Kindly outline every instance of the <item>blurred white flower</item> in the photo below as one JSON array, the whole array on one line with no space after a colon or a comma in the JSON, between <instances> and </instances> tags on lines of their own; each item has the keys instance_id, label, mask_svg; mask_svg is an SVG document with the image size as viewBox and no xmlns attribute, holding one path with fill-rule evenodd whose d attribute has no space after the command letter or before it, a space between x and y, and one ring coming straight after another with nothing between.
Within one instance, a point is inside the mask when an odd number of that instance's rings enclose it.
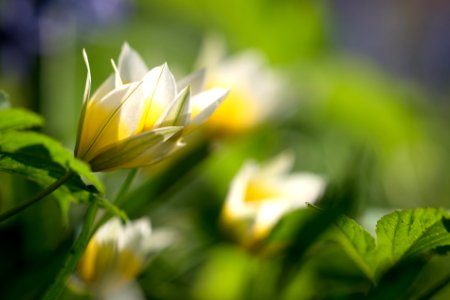
<instances>
[{"instance_id":1,"label":"blurred white flower","mask_svg":"<svg viewBox=\"0 0 450 300\"><path fill-rule=\"evenodd\" d=\"M83 255L78 264L77 271L77 276L86 288L90 290L95 294L102 297L108 297L114 293L134 292L129 289L130 285L136 277L147 265L152 256L172 243L174 238L172 233L167 231L152 231L149 219L145 218L124 224L117 218L113 218L101 227L95 234L89 243Z\"/></svg>"},{"instance_id":2,"label":"blurred white flower","mask_svg":"<svg viewBox=\"0 0 450 300\"><path fill-rule=\"evenodd\" d=\"M232 181L222 212L222 220L226 227L234 230L240 240L245 244L250 244L263 239L268 235L275 224L287 213L298 208L305 207L307 202L312 203L323 193L325 183L322 177L309 173L288 173L293 163L293 155L284 153L262 166L248 160Z\"/></svg>"},{"instance_id":3,"label":"blurred white flower","mask_svg":"<svg viewBox=\"0 0 450 300\"><path fill-rule=\"evenodd\" d=\"M204 72L200 71L189 76L177 84L166 63L149 70L138 53L125 43L122 48L117 67L113 61L115 72L90 96L91 78L86 52L84 56L88 71L84 98L75 153L77 157L84 160L90 164L93 171L100 171L121 168L130 168L150 165L164 158L182 146L181 139L186 132L186 128L192 128L201 124L211 115L229 91L222 88L212 88L203 92Z\"/></svg>"},{"instance_id":4,"label":"blurred white flower","mask_svg":"<svg viewBox=\"0 0 450 300\"><path fill-rule=\"evenodd\" d=\"M206 41L198 60L197 67L207 69L207 74L206 87L218 86L222 86L230 88L230 92L226 99L205 124L205 128L212 130L214 133L229 134L237 134L253 128L263 122L279 110L282 99L283 81L280 74L270 68L262 53L256 50L249 50L237 54L231 57L225 57L225 44L223 40L216 36L210 36Z\"/></svg>"}]
</instances>

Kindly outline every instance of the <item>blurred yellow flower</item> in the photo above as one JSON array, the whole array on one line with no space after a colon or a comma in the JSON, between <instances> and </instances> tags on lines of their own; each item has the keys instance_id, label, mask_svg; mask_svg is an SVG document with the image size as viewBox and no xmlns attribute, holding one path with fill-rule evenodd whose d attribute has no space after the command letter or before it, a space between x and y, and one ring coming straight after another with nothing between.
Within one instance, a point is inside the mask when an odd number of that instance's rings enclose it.
<instances>
[{"instance_id":1,"label":"blurred yellow flower","mask_svg":"<svg viewBox=\"0 0 450 300\"><path fill-rule=\"evenodd\" d=\"M293 163L293 156L287 153L283 153L276 158L262 166L250 160L245 164L232 181L222 212L222 220L226 228L233 230L239 240L246 245L250 245L267 237L274 225L287 213L298 208L305 207L307 202L313 203L322 193L326 184L320 176L309 173L299 173L287 174Z\"/></svg>"},{"instance_id":2,"label":"blurred yellow flower","mask_svg":"<svg viewBox=\"0 0 450 300\"><path fill-rule=\"evenodd\" d=\"M89 65L85 51L84 56L88 71L83 104L75 153L77 157L84 160L90 164L93 171L109 170L119 168L129 168L150 165L164 158L182 145L181 139L187 127L192 128L201 124L213 113L228 91L222 88L212 88L203 92L204 72L200 71L189 76L177 84L171 72L166 64L148 70L140 55L125 43L122 49L117 66L113 63L115 72L90 96L91 78Z\"/></svg>"},{"instance_id":3,"label":"blurred yellow flower","mask_svg":"<svg viewBox=\"0 0 450 300\"><path fill-rule=\"evenodd\" d=\"M144 218L123 225L118 218L113 218L99 229L89 243L77 267L77 275L84 285L93 291L98 294L105 295L123 288L136 278L137 275L141 272L148 262L151 254L160 250L168 246L172 240L170 232L152 232L149 220Z\"/></svg>"},{"instance_id":4,"label":"blurred yellow flower","mask_svg":"<svg viewBox=\"0 0 450 300\"><path fill-rule=\"evenodd\" d=\"M262 53L256 50L248 50L231 57L224 57L225 44L219 37L209 37L206 41L199 58L198 67L205 67L208 73L208 77L205 84L209 87L216 85L230 87L230 93L226 99L222 104L212 115L210 119L206 122L205 127L216 134L231 135L242 133L253 128L263 122L271 115L280 108L282 93L282 76L269 67Z\"/></svg>"}]
</instances>

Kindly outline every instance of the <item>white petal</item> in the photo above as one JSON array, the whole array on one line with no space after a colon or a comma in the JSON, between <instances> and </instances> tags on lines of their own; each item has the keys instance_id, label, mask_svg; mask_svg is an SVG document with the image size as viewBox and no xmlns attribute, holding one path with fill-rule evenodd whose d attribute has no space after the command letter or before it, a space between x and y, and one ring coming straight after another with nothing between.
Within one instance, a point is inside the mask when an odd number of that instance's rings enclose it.
<instances>
[{"instance_id":1,"label":"white petal","mask_svg":"<svg viewBox=\"0 0 450 300\"><path fill-rule=\"evenodd\" d=\"M286 173L292 168L294 161L294 154L290 151L285 151L276 157L265 164L261 169L261 176L268 177L279 177Z\"/></svg>"},{"instance_id":2,"label":"white petal","mask_svg":"<svg viewBox=\"0 0 450 300\"><path fill-rule=\"evenodd\" d=\"M113 218L112 218L106 223L102 226L100 228L95 234L95 238L98 243L113 242L115 243L118 242L122 235L122 226L121 221L119 218L115 217Z\"/></svg>"},{"instance_id":3,"label":"white petal","mask_svg":"<svg viewBox=\"0 0 450 300\"><path fill-rule=\"evenodd\" d=\"M254 232L257 236L261 237L265 236L282 217L285 214L290 210L289 203L288 203L282 199L275 199L273 200L264 202L259 209L255 220L253 228Z\"/></svg>"},{"instance_id":4,"label":"white petal","mask_svg":"<svg viewBox=\"0 0 450 300\"><path fill-rule=\"evenodd\" d=\"M141 80L146 73L147 73L148 69L145 63L139 54L126 43L124 43L119 57L118 64L118 69L120 73L121 80L125 83L127 83Z\"/></svg>"},{"instance_id":5,"label":"white petal","mask_svg":"<svg viewBox=\"0 0 450 300\"><path fill-rule=\"evenodd\" d=\"M99 101L94 103L87 109L84 137L86 139L84 153L82 153L82 158L88 161L96 155L99 149L103 148L127 138L135 133L140 121L140 117L142 113L143 101L142 83L132 83L134 84L125 85L109 93Z\"/></svg>"},{"instance_id":6,"label":"white petal","mask_svg":"<svg viewBox=\"0 0 450 300\"><path fill-rule=\"evenodd\" d=\"M183 89L189 85L191 89L191 94L195 95L201 92L203 89L205 81L206 70L205 69L201 69L191 74L179 81L178 80L177 86L179 90Z\"/></svg>"},{"instance_id":7,"label":"white petal","mask_svg":"<svg viewBox=\"0 0 450 300\"><path fill-rule=\"evenodd\" d=\"M223 100L230 90L221 88L214 88L196 95L191 99L191 112L200 112L194 116L190 123L194 125L200 125L210 117L214 112Z\"/></svg>"},{"instance_id":8,"label":"white petal","mask_svg":"<svg viewBox=\"0 0 450 300\"><path fill-rule=\"evenodd\" d=\"M79 154L80 141L82 133L83 133L83 128L85 121L84 122L88 102L90 98L91 80L91 75L89 63L86 51L83 48L83 56L86 66L87 70L87 74L84 94L82 106L80 114L80 120L78 126L77 137L75 149L74 153L77 155Z\"/></svg>"},{"instance_id":9,"label":"white petal","mask_svg":"<svg viewBox=\"0 0 450 300\"><path fill-rule=\"evenodd\" d=\"M257 101L261 110L261 118L265 118L268 115L279 109L280 97L283 90L284 81L282 75L268 67L268 63L260 52L254 50L250 50L227 59L223 61L213 69L210 76L216 84L228 86L237 93L252 95L253 101Z\"/></svg>"},{"instance_id":10,"label":"white petal","mask_svg":"<svg viewBox=\"0 0 450 300\"><path fill-rule=\"evenodd\" d=\"M296 208L301 207L305 207L307 203L312 203L316 201L323 193L325 188L325 180L320 176L315 174L309 173L297 173L292 175L286 180L284 184L283 191L284 197L288 198L290 202L290 206Z\"/></svg>"},{"instance_id":11,"label":"white petal","mask_svg":"<svg viewBox=\"0 0 450 300\"><path fill-rule=\"evenodd\" d=\"M245 202L245 195L248 184L250 180L258 171L259 167L253 162L249 160L243 167L234 178L232 182L227 196L225 205L226 213L229 217L238 219L250 217L256 214L257 210L257 206L250 204L252 203Z\"/></svg>"},{"instance_id":12,"label":"white petal","mask_svg":"<svg viewBox=\"0 0 450 300\"><path fill-rule=\"evenodd\" d=\"M83 101L83 105L87 103L88 102L90 97L91 81L91 73L88 59L86 51L83 48L83 55L84 61L86 65L87 71L87 76L85 86L84 96Z\"/></svg>"},{"instance_id":13,"label":"white petal","mask_svg":"<svg viewBox=\"0 0 450 300\"><path fill-rule=\"evenodd\" d=\"M166 111L155 124L155 127L166 126L185 126L188 121L190 116L189 112L190 104L190 87L188 86L182 90L177 96L170 107Z\"/></svg>"},{"instance_id":14,"label":"white petal","mask_svg":"<svg viewBox=\"0 0 450 300\"><path fill-rule=\"evenodd\" d=\"M160 161L176 152L179 148L183 147L183 144L179 142L180 135L179 133L175 133L167 139L147 148L145 151L128 162L121 165L121 168L130 168L147 166L152 165ZM153 131L163 130L171 127L161 127L163 128L154 129Z\"/></svg>"},{"instance_id":15,"label":"white petal","mask_svg":"<svg viewBox=\"0 0 450 300\"><path fill-rule=\"evenodd\" d=\"M156 67L151 70L145 75L143 80L144 84L144 94L145 104L143 114L144 118L140 128L141 131L145 131L152 130L156 122L172 103L176 95L176 85L175 80L166 63L161 66Z\"/></svg>"},{"instance_id":16,"label":"white petal","mask_svg":"<svg viewBox=\"0 0 450 300\"><path fill-rule=\"evenodd\" d=\"M112 74L108 76L108 77L97 89L94 93L91 98L91 101L97 102L99 101L109 93L115 89L115 74Z\"/></svg>"},{"instance_id":17,"label":"white petal","mask_svg":"<svg viewBox=\"0 0 450 300\"><path fill-rule=\"evenodd\" d=\"M144 160L143 154L144 155L150 152L155 156L164 156L170 154L170 149L161 149L164 151L160 151L160 148L166 145L171 145L171 138L175 137L183 127L176 127L172 126L168 127L159 128L136 135L98 150L98 152L89 162L93 171L99 171L110 170L118 168L124 168L141 167L149 164L150 162Z\"/></svg>"},{"instance_id":18,"label":"white petal","mask_svg":"<svg viewBox=\"0 0 450 300\"><path fill-rule=\"evenodd\" d=\"M111 59L111 63L114 70L114 75L115 83L114 81L115 87L116 88L117 88L123 85L125 83L122 80L120 72L113 59Z\"/></svg>"},{"instance_id":19,"label":"white petal","mask_svg":"<svg viewBox=\"0 0 450 300\"><path fill-rule=\"evenodd\" d=\"M151 238L152 231L150 221L148 218L143 218L126 224L124 230L124 239L119 247L120 250L127 249L133 253L142 260L144 261L147 255L147 250L145 247L145 242Z\"/></svg>"},{"instance_id":20,"label":"white petal","mask_svg":"<svg viewBox=\"0 0 450 300\"><path fill-rule=\"evenodd\" d=\"M216 34L208 34L204 40L195 66L201 68L205 68L203 67L209 68L218 65L225 56L226 52L226 43L225 39L222 35Z\"/></svg>"},{"instance_id":21,"label":"white petal","mask_svg":"<svg viewBox=\"0 0 450 300\"><path fill-rule=\"evenodd\" d=\"M156 67L149 71L144 77L144 95L147 97L151 97L152 101L153 101L165 107L171 103L175 97L176 93L176 83L174 77L166 63L161 66Z\"/></svg>"}]
</instances>

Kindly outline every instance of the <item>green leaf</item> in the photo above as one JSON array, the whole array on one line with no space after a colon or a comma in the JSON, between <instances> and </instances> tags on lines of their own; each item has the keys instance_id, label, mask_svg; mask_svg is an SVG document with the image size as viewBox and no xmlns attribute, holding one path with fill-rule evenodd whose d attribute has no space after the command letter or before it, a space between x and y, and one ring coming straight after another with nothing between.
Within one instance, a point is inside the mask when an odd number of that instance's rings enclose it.
<instances>
[{"instance_id":1,"label":"green leaf","mask_svg":"<svg viewBox=\"0 0 450 300\"><path fill-rule=\"evenodd\" d=\"M0 171L4 171L9 173L23 176L29 180L38 184L44 188L52 184L60 177L64 175L65 171L62 169L56 168L52 166L49 168L42 168L38 166L30 164L22 160L19 155L0 154ZM84 184L79 177L73 177L51 194L54 197L58 200L64 218L66 218L70 203L73 202L87 202L89 197L89 192ZM36 147L35 151L45 151Z\"/></svg>"},{"instance_id":2,"label":"green leaf","mask_svg":"<svg viewBox=\"0 0 450 300\"><path fill-rule=\"evenodd\" d=\"M376 228L378 243L377 247L381 266L386 265L393 265L402 259L412 255L416 255L423 254L440 246L450 245L449 241L450 235L445 228L443 230L442 218L448 215L444 210L435 208L417 208L394 212L383 217L378 222ZM431 234L435 236L428 236Z\"/></svg>"},{"instance_id":3,"label":"green leaf","mask_svg":"<svg viewBox=\"0 0 450 300\"><path fill-rule=\"evenodd\" d=\"M88 202L89 194L93 192L99 192L103 193L103 186L96 176L91 172L89 166L83 162L78 160L66 149L60 144L47 136L34 132L12 131L0 132L0 171L6 172L23 176L28 179L39 184L44 188L48 186L69 171L71 171L78 175L73 177L51 194L59 201L64 218L66 216L71 202ZM89 186L81 180L80 176L84 177L88 182L92 183L93 187Z\"/></svg>"},{"instance_id":4,"label":"green leaf","mask_svg":"<svg viewBox=\"0 0 450 300\"><path fill-rule=\"evenodd\" d=\"M440 220L435 223L424 232L419 239L417 239L404 255L404 258L419 255L422 253L426 253L433 250L442 248L446 248L450 246L450 219L443 216Z\"/></svg>"},{"instance_id":5,"label":"green leaf","mask_svg":"<svg viewBox=\"0 0 450 300\"><path fill-rule=\"evenodd\" d=\"M23 109L17 108L9 108L11 109L0 109L0 126L0 131L13 130L17 130L29 128L42 126L44 120L38 115L29 111ZM0 108L1 108L2 104L2 100L0 100ZM1 99L1 93L0 96Z\"/></svg>"},{"instance_id":6,"label":"green leaf","mask_svg":"<svg viewBox=\"0 0 450 300\"><path fill-rule=\"evenodd\" d=\"M450 222L447 212L441 209L435 208L419 208L401 211L397 211L384 216L378 221L376 229L377 237L377 241L362 227L355 221L347 217L342 217L337 221L334 229L330 232L329 239L336 241L340 244L349 256L372 281L378 280L378 275L406 260L410 261L440 249L447 249L450 245Z\"/></svg>"},{"instance_id":7,"label":"green leaf","mask_svg":"<svg viewBox=\"0 0 450 300\"><path fill-rule=\"evenodd\" d=\"M63 173L70 170L86 179L102 194L104 190L103 186L96 176L91 172L89 166L85 163L77 159L66 149L58 142L42 134L33 132L25 132L9 131L0 134L0 160L7 157L20 164L27 165L34 168L46 170L55 173ZM3 170L8 171L8 164L3 164ZM16 168L12 163L11 168Z\"/></svg>"},{"instance_id":8,"label":"green leaf","mask_svg":"<svg viewBox=\"0 0 450 300\"><path fill-rule=\"evenodd\" d=\"M367 277L373 281L375 276L376 256L376 251L375 253L376 245L375 240L369 232L368 232L354 220L344 216L337 221L335 228L332 232L333 239L334 239L340 243L346 252L354 261L366 275Z\"/></svg>"}]
</instances>

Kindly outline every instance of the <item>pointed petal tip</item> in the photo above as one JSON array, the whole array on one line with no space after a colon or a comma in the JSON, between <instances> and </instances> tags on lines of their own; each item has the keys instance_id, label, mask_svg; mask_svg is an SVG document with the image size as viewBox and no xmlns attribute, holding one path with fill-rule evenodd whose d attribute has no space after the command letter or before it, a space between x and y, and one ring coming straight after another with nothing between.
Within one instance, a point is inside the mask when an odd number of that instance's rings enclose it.
<instances>
[{"instance_id":1,"label":"pointed petal tip","mask_svg":"<svg viewBox=\"0 0 450 300\"><path fill-rule=\"evenodd\" d=\"M82 53L84 62L85 62L88 72L89 78L90 76L90 67L87 53L85 48L83 48Z\"/></svg>"},{"instance_id":2,"label":"pointed petal tip","mask_svg":"<svg viewBox=\"0 0 450 300\"><path fill-rule=\"evenodd\" d=\"M127 41L124 41L123 45L122 43L122 51L131 49L131 47Z\"/></svg>"}]
</instances>

